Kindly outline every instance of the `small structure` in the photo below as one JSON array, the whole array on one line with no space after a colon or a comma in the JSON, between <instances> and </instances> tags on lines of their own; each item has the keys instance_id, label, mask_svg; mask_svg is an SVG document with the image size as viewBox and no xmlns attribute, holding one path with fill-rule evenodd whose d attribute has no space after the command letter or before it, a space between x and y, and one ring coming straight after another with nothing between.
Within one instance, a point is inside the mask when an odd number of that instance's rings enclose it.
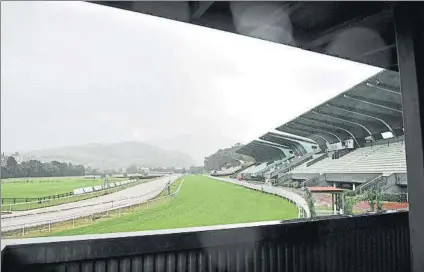
<instances>
[{"instance_id":1,"label":"small structure","mask_svg":"<svg viewBox=\"0 0 424 272\"><path fill-rule=\"evenodd\" d=\"M105 175L104 180L103 188L106 189L110 187L109 184L109 180L110 176L109 175Z\"/></svg>"},{"instance_id":2,"label":"small structure","mask_svg":"<svg viewBox=\"0 0 424 272\"><path fill-rule=\"evenodd\" d=\"M332 204L333 214L344 214L344 210L345 204L344 200L343 195L344 190L339 188L333 187L306 187L306 188L311 194L316 193L324 193L331 194L332 196Z\"/></svg>"},{"instance_id":3,"label":"small structure","mask_svg":"<svg viewBox=\"0 0 424 272\"><path fill-rule=\"evenodd\" d=\"M169 176L169 182L168 180L167 187L168 195L171 195L171 188L170 190L171 183L171 179Z\"/></svg>"}]
</instances>

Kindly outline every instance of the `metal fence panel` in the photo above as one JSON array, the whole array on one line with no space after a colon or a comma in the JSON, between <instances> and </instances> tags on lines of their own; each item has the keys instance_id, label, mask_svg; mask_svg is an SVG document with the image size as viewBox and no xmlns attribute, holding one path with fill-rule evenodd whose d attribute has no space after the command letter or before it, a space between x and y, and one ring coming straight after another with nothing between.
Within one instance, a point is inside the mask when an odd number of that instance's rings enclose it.
<instances>
[{"instance_id":1,"label":"metal fence panel","mask_svg":"<svg viewBox=\"0 0 424 272\"><path fill-rule=\"evenodd\" d=\"M2 259L2 271L8 272L33 271L111 271L115 272L144 271L148 272L163 271L276 271L281 272L314 271L373 272L378 271L385 272L410 271L410 255L408 221L408 212L395 213L346 218L311 220L241 224L234 226L220 226L185 229L102 235L71 237L45 238L26 242L12 243L7 246Z\"/></svg>"}]
</instances>

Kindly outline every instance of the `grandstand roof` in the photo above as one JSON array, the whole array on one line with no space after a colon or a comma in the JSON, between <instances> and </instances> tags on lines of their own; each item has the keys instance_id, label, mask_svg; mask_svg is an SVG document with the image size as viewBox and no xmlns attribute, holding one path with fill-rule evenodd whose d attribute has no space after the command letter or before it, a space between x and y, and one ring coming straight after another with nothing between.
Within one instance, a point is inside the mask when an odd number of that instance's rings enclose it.
<instances>
[{"instance_id":1,"label":"grandstand roof","mask_svg":"<svg viewBox=\"0 0 424 272\"><path fill-rule=\"evenodd\" d=\"M383 1L365 2L339 1L319 2L288 1L276 2L241 2L237 3L226 1L176 1L158 2L148 1L144 2L118 1L91 1L95 3L157 16L257 38L297 47L304 49L397 71L397 53L395 43L392 6L397 4L395 2L388 3Z\"/></svg>"},{"instance_id":2,"label":"grandstand roof","mask_svg":"<svg viewBox=\"0 0 424 272\"><path fill-rule=\"evenodd\" d=\"M270 132L266 134L260 137L258 137L262 140L270 142L276 144L284 146L286 146L290 149L298 156L300 156L306 153L307 153L305 147L301 144L301 140L297 139L294 137L286 135Z\"/></svg>"},{"instance_id":3,"label":"grandstand roof","mask_svg":"<svg viewBox=\"0 0 424 272\"><path fill-rule=\"evenodd\" d=\"M365 136L373 136L376 141L382 138L381 132L390 131L397 136L403 134L403 128L399 78L396 72L398 68L394 33L392 7L397 3L377 2L307 2L297 1L270 2L190 1L166 2L92 1L95 3L152 15L253 37L355 61L389 69L373 77L293 120L277 128L279 131L308 138L314 141L321 146L353 138L358 146L363 146ZM290 139L267 134L260 139L289 147L297 154L303 153L302 147ZM259 152L258 146L262 147L266 145L252 143L239 150L251 153L248 149L254 146L255 151L262 160L266 156ZM273 154L281 154L274 148L267 145L267 150L273 150Z\"/></svg>"},{"instance_id":4,"label":"grandstand roof","mask_svg":"<svg viewBox=\"0 0 424 272\"><path fill-rule=\"evenodd\" d=\"M276 156L266 156L262 153L268 151L260 149L266 146L269 151L273 144L275 148L290 148L298 157L307 153L302 143L316 143L322 148L326 148L327 144L337 143L349 139L354 139L357 146L363 146L366 137L371 136L376 140L383 139L382 133L391 132L396 136L403 136L403 126L399 76L397 72L385 70L352 87L348 90L316 107L296 118L276 128L280 133L269 132L259 138L262 142L254 141L237 152L248 155L254 153L260 155L260 161L270 160ZM310 141L294 137L297 135L312 140Z\"/></svg>"},{"instance_id":5,"label":"grandstand roof","mask_svg":"<svg viewBox=\"0 0 424 272\"><path fill-rule=\"evenodd\" d=\"M254 158L256 162L266 162L280 160L285 159L286 155L284 151L285 146L277 145L272 143L268 143L261 141L255 140L239 148L236 153L250 156Z\"/></svg>"},{"instance_id":6,"label":"grandstand roof","mask_svg":"<svg viewBox=\"0 0 424 272\"><path fill-rule=\"evenodd\" d=\"M365 142L365 137L369 136L373 136L375 140L383 139L381 133L387 132L391 132L396 136L403 135L403 128L402 111L399 74L396 72L385 70L318 106L296 118L276 128L279 131L309 138L321 145L323 142L334 143L342 141L351 138L360 146Z\"/></svg>"}]
</instances>

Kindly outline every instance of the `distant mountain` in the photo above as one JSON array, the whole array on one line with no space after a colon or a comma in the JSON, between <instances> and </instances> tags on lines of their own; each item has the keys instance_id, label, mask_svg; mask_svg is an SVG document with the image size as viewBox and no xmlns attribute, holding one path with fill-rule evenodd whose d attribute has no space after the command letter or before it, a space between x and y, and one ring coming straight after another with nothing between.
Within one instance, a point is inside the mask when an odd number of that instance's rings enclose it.
<instances>
[{"instance_id":1,"label":"distant mountain","mask_svg":"<svg viewBox=\"0 0 424 272\"><path fill-rule=\"evenodd\" d=\"M218 133L208 135L182 135L175 137L161 139L157 139L146 141L151 144L156 146L160 146L166 150L170 150L187 153L188 154L195 159L196 165L204 165L204 158L215 152L219 149L226 146L231 146L237 143L238 141L229 137L223 136Z\"/></svg>"},{"instance_id":2,"label":"distant mountain","mask_svg":"<svg viewBox=\"0 0 424 272\"><path fill-rule=\"evenodd\" d=\"M184 153L176 151L168 151L152 145L140 142L120 142L122 143L100 144L89 144L77 146L71 146L33 151L23 152L25 156L30 156L42 161L49 161L53 160L76 163L86 165L90 165L94 168L108 169L125 168L133 164L138 166L155 167L188 167L195 164L193 158Z\"/></svg>"}]
</instances>

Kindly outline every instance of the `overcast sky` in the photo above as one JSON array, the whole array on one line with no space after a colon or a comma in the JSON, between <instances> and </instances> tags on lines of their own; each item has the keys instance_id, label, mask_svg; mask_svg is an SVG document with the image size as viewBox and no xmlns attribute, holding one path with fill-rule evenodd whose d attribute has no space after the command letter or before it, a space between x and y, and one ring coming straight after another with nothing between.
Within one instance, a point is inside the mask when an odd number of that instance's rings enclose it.
<instances>
[{"instance_id":1,"label":"overcast sky","mask_svg":"<svg viewBox=\"0 0 424 272\"><path fill-rule=\"evenodd\" d=\"M380 69L260 40L154 17L82 2L1 2L1 151L27 150L97 142L115 142L131 140L146 141L162 138L170 138L188 134L203 139L213 147L214 134L246 143L380 71Z\"/></svg>"}]
</instances>

